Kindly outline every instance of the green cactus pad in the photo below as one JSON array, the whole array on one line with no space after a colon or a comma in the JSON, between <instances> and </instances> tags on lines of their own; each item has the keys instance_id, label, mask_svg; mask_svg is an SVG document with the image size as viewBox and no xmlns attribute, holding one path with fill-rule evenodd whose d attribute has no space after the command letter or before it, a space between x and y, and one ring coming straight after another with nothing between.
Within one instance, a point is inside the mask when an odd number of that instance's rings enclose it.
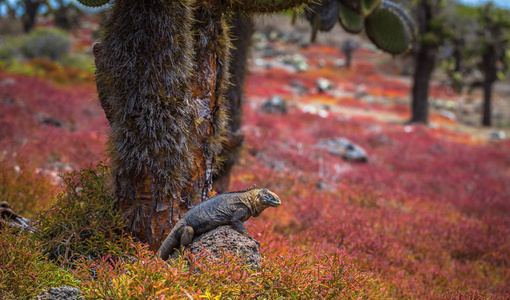
<instances>
[{"instance_id":1,"label":"green cactus pad","mask_svg":"<svg viewBox=\"0 0 510 300\"><path fill-rule=\"evenodd\" d=\"M384 51L394 55L404 53L410 48L411 42L411 31L400 11L389 5L388 6L385 0L377 10L365 19L365 31L370 40L379 48Z\"/></svg>"},{"instance_id":2,"label":"green cactus pad","mask_svg":"<svg viewBox=\"0 0 510 300\"><path fill-rule=\"evenodd\" d=\"M338 18L339 22L346 32L357 34L363 30L363 25L364 19L362 16L351 9L340 3L339 2Z\"/></svg>"},{"instance_id":3,"label":"green cactus pad","mask_svg":"<svg viewBox=\"0 0 510 300\"><path fill-rule=\"evenodd\" d=\"M405 10L400 6L390 1L384 0L383 1L382 5L386 7L390 7L397 13L401 16L403 21L405 21L405 22L408 27L410 31L412 41L416 39L417 33L417 27L414 20L406 10Z\"/></svg>"},{"instance_id":4,"label":"green cactus pad","mask_svg":"<svg viewBox=\"0 0 510 300\"><path fill-rule=\"evenodd\" d=\"M360 7L361 11L361 15L365 16L365 17L369 15L373 12L374 12L377 7L379 7L382 2L381 0L361 0L361 5Z\"/></svg>"},{"instance_id":5,"label":"green cactus pad","mask_svg":"<svg viewBox=\"0 0 510 300\"><path fill-rule=\"evenodd\" d=\"M338 0L340 5L341 4L359 14L365 17L369 15L381 4L382 0Z\"/></svg>"},{"instance_id":6,"label":"green cactus pad","mask_svg":"<svg viewBox=\"0 0 510 300\"><path fill-rule=\"evenodd\" d=\"M94 7L99 7L104 5L110 2L112 0L77 0L79 3L85 6Z\"/></svg>"}]
</instances>

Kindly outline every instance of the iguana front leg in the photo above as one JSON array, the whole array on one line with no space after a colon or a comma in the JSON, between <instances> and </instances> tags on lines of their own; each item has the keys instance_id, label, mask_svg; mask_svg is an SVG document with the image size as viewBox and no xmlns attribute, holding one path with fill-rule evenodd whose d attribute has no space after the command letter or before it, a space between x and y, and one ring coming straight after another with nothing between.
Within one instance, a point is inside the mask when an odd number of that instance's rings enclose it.
<instances>
[{"instance_id":1,"label":"iguana front leg","mask_svg":"<svg viewBox=\"0 0 510 300\"><path fill-rule=\"evenodd\" d=\"M239 210L239 211L235 213L231 221L231 225L232 229L233 229L240 233L244 236L252 240L260 247L260 243L256 240L249 234L241 221L242 220L246 220L250 217L247 218L247 212L243 210Z\"/></svg>"},{"instance_id":2,"label":"iguana front leg","mask_svg":"<svg viewBox=\"0 0 510 300\"><path fill-rule=\"evenodd\" d=\"M192 241L194 237L194 231L192 227L190 226L185 226L182 231L180 238L180 246L186 248Z\"/></svg>"}]
</instances>

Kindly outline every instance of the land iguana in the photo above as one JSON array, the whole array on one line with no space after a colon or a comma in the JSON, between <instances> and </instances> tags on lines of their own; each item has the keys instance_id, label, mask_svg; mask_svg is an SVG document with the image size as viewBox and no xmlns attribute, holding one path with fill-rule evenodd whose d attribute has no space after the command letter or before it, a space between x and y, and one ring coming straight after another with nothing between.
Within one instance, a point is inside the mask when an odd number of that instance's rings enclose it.
<instances>
[{"instance_id":1,"label":"land iguana","mask_svg":"<svg viewBox=\"0 0 510 300\"><path fill-rule=\"evenodd\" d=\"M230 225L235 230L258 243L246 230L242 223L252 217L257 217L268 207L278 207L281 203L279 197L274 193L267 189L263 189L256 186L247 190L225 193L212 197L196 205L190 210L178 221L165 240L159 249L156 255L166 261L173 250L178 249L182 246L187 247L192 241L194 236L199 235L222 225Z\"/></svg>"}]
</instances>

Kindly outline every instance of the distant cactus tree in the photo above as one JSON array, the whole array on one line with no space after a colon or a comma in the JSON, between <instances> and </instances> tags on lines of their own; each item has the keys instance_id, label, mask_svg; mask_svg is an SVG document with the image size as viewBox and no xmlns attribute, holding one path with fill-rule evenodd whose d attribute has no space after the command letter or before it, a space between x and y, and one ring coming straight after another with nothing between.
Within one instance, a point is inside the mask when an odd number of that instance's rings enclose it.
<instances>
[{"instance_id":1,"label":"distant cactus tree","mask_svg":"<svg viewBox=\"0 0 510 300\"><path fill-rule=\"evenodd\" d=\"M345 39L347 40L343 41L340 48L344 54L345 58L345 66L346 68L350 68L352 63L352 56L355 51L359 48L360 44L357 42L351 39Z\"/></svg>"},{"instance_id":2,"label":"distant cactus tree","mask_svg":"<svg viewBox=\"0 0 510 300\"><path fill-rule=\"evenodd\" d=\"M480 8L478 18L480 26L478 33L479 41L473 46L478 46L477 51L472 52L481 55L481 63L479 65L484 74L483 87L484 100L482 122L483 126L492 126L492 88L494 83L499 79L504 79L510 70L510 24L509 11L497 8L491 1Z\"/></svg>"},{"instance_id":3,"label":"distant cactus tree","mask_svg":"<svg viewBox=\"0 0 510 300\"><path fill-rule=\"evenodd\" d=\"M226 134L226 112L224 96L228 80L227 76L230 46L228 19L232 13L254 14L282 11L307 3L307 0L195 0L114 0L99 43L94 46L96 65L96 81L100 103L108 120L111 130L108 147L112 172L112 192L134 238L149 243L151 249L156 250L176 222L189 208L206 199L212 186L212 178ZM82 4L90 6L100 6L110 2L101 0L78 0Z\"/></svg>"},{"instance_id":4,"label":"distant cactus tree","mask_svg":"<svg viewBox=\"0 0 510 300\"><path fill-rule=\"evenodd\" d=\"M411 111L412 113L410 122L415 123L428 123L429 119L429 107L428 103L430 79L435 68L440 47L444 44L446 40L453 36L448 17L444 12L449 0L413 0L413 6L418 32L418 36L413 47L414 53L415 68L413 76L412 99Z\"/></svg>"},{"instance_id":5,"label":"distant cactus tree","mask_svg":"<svg viewBox=\"0 0 510 300\"><path fill-rule=\"evenodd\" d=\"M459 93L464 86L470 86L469 93L473 87L483 87L483 112L481 122L483 126L492 126L492 86L498 80L505 79L510 71L510 20L508 16L510 11L495 7L493 3L488 3L482 6L476 7L458 4L457 6L458 16L453 27L458 32L451 43L451 54L446 61L446 70L450 76L452 84ZM483 78L474 75L482 74Z\"/></svg>"},{"instance_id":6,"label":"distant cactus tree","mask_svg":"<svg viewBox=\"0 0 510 300\"><path fill-rule=\"evenodd\" d=\"M331 30L338 21L344 26L350 26L349 32L360 33L363 29L363 16L374 12L379 7L380 11L389 10L388 16L384 16L369 24L370 29L373 24L382 25L383 30L395 22L394 35L388 36L380 35L379 31L373 35L375 40L388 52L395 54L407 51L413 36L414 26L409 16L399 7L391 3L379 1L356 0L352 1L338 0L316 0L304 7L305 16L314 25L312 39L314 41L318 30L323 31ZM222 155L225 160L215 178L214 188L218 191L224 191L228 189L231 168L235 164L239 150L242 144L243 137L240 129L241 125L243 89L244 80L246 69L246 63L250 46L251 36L254 30L254 25L250 16L243 12L239 12L230 17L231 34L233 46L232 57L232 63L230 67L231 83L226 94L226 99L228 103L228 111L231 117L228 124L227 142ZM345 44L342 48L346 56L346 64L350 65L352 52L356 49L355 44ZM293 14L297 16L297 9ZM351 30L354 26L357 30ZM341 3L347 2L346 6ZM352 10L346 7L353 7Z\"/></svg>"}]
</instances>

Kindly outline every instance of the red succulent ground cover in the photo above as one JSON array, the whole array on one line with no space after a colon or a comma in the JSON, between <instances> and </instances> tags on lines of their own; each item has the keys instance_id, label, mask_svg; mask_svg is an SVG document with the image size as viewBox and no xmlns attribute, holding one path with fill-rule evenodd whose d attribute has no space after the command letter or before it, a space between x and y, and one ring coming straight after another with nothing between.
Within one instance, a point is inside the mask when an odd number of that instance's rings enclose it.
<instances>
[{"instance_id":1,"label":"red succulent ground cover","mask_svg":"<svg viewBox=\"0 0 510 300\"><path fill-rule=\"evenodd\" d=\"M409 85L373 72L372 54L361 51L353 69L347 71L328 66L322 70L314 68L304 73L292 73L284 69L252 70L248 78L247 97L243 113L245 144L239 163L234 169L231 190L243 189L254 184L270 188L284 201L281 208L266 211L260 218L248 221L247 230L261 242L265 259L263 271L273 284L283 281L286 285L270 287L277 289L308 288L314 277L310 270L334 280L345 280L346 290L353 289L370 298L406 298L427 299L436 298L473 299L510 297L510 146L510 142L486 142L447 129L401 124L364 116L349 116L342 113L342 107L353 107L406 117L409 109L399 104L366 103L354 98L342 98L314 91L317 77L327 78L346 91L354 93L362 83L367 94L387 98L408 97ZM38 170L64 171L66 165L73 169L88 167L103 158L108 125L96 100L93 85L59 88L41 79L1 74L0 79L0 174L6 178L19 178L20 171L37 195L47 195L32 209L44 207L54 189L44 177L33 175ZM367 164L347 162L316 146L320 141L344 136L365 148L370 156ZM163 286L142 284L129 280L122 274L133 271L99 261L94 266L101 276L118 278L112 283L129 282L138 293L143 288L163 289ZM260 106L265 99L277 94L295 102L286 115L261 113ZM242 269L227 264L223 271L211 268L224 284L232 284L232 274L254 286L267 284L251 277ZM326 117L303 112L300 105L317 102L332 106ZM166 265L155 264L147 258L139 262L143 272L168 269ZM338 57L340 51L310 48L305 54L316 60L319 52ZM200 285L202 281L176 271L176 282ZM311 90L308 94L298 95L289 85L294 79ZM347 273L342 277L331 259L339 255ZM316 267L299 274L300 257ZM186 294L205 295L209 292L206 285ZM21 188L12 180L2 188L17 190ZM322 295L320 289L309 293L315 297ZM326 277L317 279L318 285L328 282ZM61 123L57 126L48 120L52 118ZM82 271L93 266L84 262ZM441 95L441 87L436 87L434 93ZM9 203L16 208L15 195ZM321 273L320 268L327 268L329 273ZM235 288L245 289L249 286L242 285Z\"/></svg>"}]
</instances>

